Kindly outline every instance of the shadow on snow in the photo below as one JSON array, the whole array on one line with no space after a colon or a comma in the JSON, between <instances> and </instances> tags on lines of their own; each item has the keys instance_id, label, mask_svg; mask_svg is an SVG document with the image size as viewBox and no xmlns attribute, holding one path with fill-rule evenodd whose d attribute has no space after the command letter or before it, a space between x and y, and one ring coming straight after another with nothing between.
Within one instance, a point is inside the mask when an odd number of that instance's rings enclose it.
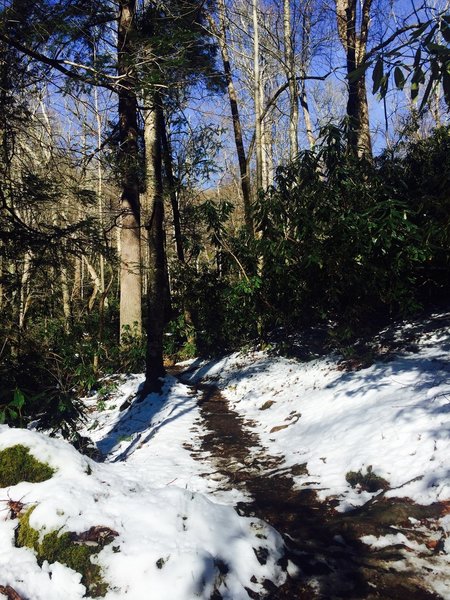
<instances>
[{"instance_id":1,"label":"shadow on snow","mask_svg":"<svg viewBox=\"0 0 450 600\"><path fill-rule=\"evenodd\" d=\"M140 445L147 443L165 426L192 410L193 406L184 406L188 398L185 392L174 396L174 390L178 383L174 377L167 376L165 380L161 394L152 393L139 400L135 399L129 407L121 413L120 418L102 440L97 443L97 447L105 459L120 442L129 442L125 448L115 456L108 456L112 462L126 461ZM139 398L139 394L144 384L139 384L135 397ZM155 420L156 414L160 417ZM171 395L173 399L169 402Z\"/></svg>"}]
</instances>

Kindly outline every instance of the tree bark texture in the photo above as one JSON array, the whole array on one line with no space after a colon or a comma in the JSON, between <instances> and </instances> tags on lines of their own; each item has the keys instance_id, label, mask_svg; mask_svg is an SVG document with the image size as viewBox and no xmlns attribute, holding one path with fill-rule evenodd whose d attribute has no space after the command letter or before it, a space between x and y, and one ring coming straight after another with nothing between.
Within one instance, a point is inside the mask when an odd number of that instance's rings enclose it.
<instances>
[{"instance_id":1,"label":"tree bark texture","mask_svg":"<svg viewBox=\"0 0 450 600\"><path fill-rule=\"evenodd\" d=\"M222 59L232 118L234 137L240 173L240 179L244 208L244 217L246 226L249 233L253 235L254 227L251 203L251 188L250 177L243 137L236 90L233 82L230 59L228 51L227 42L228 33L227 26L224 0L218 0L219 18L219 23L220 31L217 31L213 22L211 23L219 44Z\"/></svg>"},{"instance_id":2,"label":"tree bark texture","mask_svg":"<svg viewBox=\"0 0 450 600\"><path fill-rule=\"evenodd\" d=\"M309 107L306 83L306 74L310 64L311 42L312 1L308 0L304 6L302 18L302 33L301 56L301 65L300 72L301 78L299 86L299 97L301 108L302 108L306 134L310 150L314 147L316 141L314 135Z\"/></svg>"},{"instance_id":3,"label":"tree bark texture","mask_svg":"<svg viewBox=\"0 0 450 600\"><path fill-rule=\"evenodd\" d=\"M164 238L164 211L162 177L162 167L161 134L163 126L163 117L161 104L157 94L153 94L146 101L146 108L144 112L144 137L146 153L146 203L150 208L150 218L146 226L147 231L149 260L148 269L148 290L147 345L146 376L145 392L160 391L161 387L161 379L165 373L163 362L163 337L165 309L167 293L167 283Z\"/></svg>"},{"instance_id":4,"label":"tree bark texture","mask_svg":"<svg viewBox=\"0 0 450 600\"><path fill-rule=\"evenodd\" d=\"M173 172L173 163L171 145L167 133L167 128L163 113L163 121L161 131L161 138L163 158L165 172L169 189L169 193L172 211L175 243L175 247L178 259L181 263L185 263L185 259L182 235L181 222L178 198L174 175Z\"/></svg>"},{"instance_id":5,"label":"tree bark texture","mask_svg":"<svg viewBox=\"0 0 450 600\"><path fill-rule=\"evenodd\" d=\"M132 332L138 336L142 334L141 285L140 217L139 188L139 164L136 83L132 63L133 50L131 40L133 30L136 4L135 0L120 0L117 44L118 52L118 74L122 77L118 97L119 112L120 164L122 177L120 255L121 264L120 273L120 334L123 341L124 328L130 328Z\"/></svg>"},{"instance_id":6,"label":"tree bark texture","mask_svg":"<svg viewBox=\"0 0 450 600\"><path fill-rule=\"evenodd\" d=\"M365 58L370 20L370 12L372 0L366 0L362 3L361 10L359 31L357 31L357 16L358 0L336 0L338 31L340 39L346 53L347 69L347 76L355 71L363 62ZM359 156L372 157L372 150L368 106L365 79L365 74L361 74L357 77L348 78L348 91L347 114L349 121L349 146L352 151Z\"/></svg>"},{"instance_id":7,"label":"tree bark texture","mask_svg":"<svg viewBox=\"0 0 450 600\"><path fill-rule=\"evenodd\" d=\"M289 86L289 102L290 108L289 121L290 159L292 160L298 153L298 138L299 100L298 87L296 78L295 59L292 35L291 21L290 0L283 0L284 57L286 74Z\"/></svg>"},{"instance_id":8,"label":"tree bark texture","mask_svg":"<svg viewBox=\"0 0 450 600\"><path fill-rule=\"evenodd\" d=\"M257 0L253 0L252 10L253 20L253 26L254 76L254 94L255 116L255 143L256 165L256 172L257 192L263 189L263 154L262 141L261 102L261 80L260 67L259 44L259 30L257 4Z\"/></svg>"}]
</instances>

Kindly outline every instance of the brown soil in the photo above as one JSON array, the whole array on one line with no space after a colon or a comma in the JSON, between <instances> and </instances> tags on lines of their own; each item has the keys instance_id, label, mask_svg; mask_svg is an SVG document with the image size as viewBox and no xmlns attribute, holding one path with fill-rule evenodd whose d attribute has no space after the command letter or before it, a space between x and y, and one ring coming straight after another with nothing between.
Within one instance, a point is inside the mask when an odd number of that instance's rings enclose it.
<instances>
[{"instance_id":1,"label":"brown soil","mask_svg":"<svg viewBox=\"0 0 450 600\"><path fill-rule=\"evenodd\" d=\"M297 566L299 573L294 577L288 576L285 585L278 589L270 582L266 582L267 595L263 597L271 600L282 599L303 600L343 598L347 599L428 600L441 598L425 587L423 578L416 568L397 571L396 560L403 559L408 549L403 546L392 546L376 551L358 540L363 535L373 534L379 536L400 531L409 538L426 544L430 551L422 554L428 562L424 569L432 570L433 553L439 552L439 541L431 538L433 521L449 508L442 505L418 506L404 499L390 500L380 498L351 513L342 514L335 511L332 503L319 502L314 491L294 489L292 476L307 472L304 464L288 470L282 467L281 460L267 455L257 436L231 407L218 389L212 385L198 384L192 391L200 396L199 404L206 431L202 441L202 450L210 452L219 472L223 475L226 488L237 488L250 494L253 500L238 505L237 509L242 515L258 517L271 524L284 538L287 550L284 566L290 561ZM260 597L249 591L250 598ZM416 519L413 526L410 517Z\"/></svg>"}]
</instances>

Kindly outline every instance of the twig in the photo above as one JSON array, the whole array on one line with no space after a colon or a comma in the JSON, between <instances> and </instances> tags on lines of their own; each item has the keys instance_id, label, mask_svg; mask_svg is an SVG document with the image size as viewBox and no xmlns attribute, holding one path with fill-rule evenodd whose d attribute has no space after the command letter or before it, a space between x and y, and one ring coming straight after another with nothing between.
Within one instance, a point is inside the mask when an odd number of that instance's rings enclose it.
<instances>
[{"instance_id":1,"label":"twig","mask_svg":"<svg viewBox=\"0 0 450 600\"><path fill-rule=\"evenodd\" d=\"M0 593L6 595L8 599L9 600L26 600L25 598L21 596L10 586L9 585L5 586L0 585Z\"/></svg>"}]
</instances>

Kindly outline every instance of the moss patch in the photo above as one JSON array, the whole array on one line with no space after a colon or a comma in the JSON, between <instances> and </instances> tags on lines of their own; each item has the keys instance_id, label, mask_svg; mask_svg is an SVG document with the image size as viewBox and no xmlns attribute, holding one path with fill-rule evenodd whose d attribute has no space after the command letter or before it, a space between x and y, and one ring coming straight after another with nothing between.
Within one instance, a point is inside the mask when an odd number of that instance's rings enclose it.
<instances>
[{"instance_id":1,"label":"moss patch","mask_svg":"<svg viewBox=\"0 0 450 600\"><path fill-rule=\"evenodd\" d=\"M86 587L88 597L101 597L105 595L108 589L108 584L103 580L101 566L91 563L91 557L98 554L102 547L101 545L88 545L74 541L71 532L66 532L60 535L58 531L53 531L41 537L39 531L32 528L29 522L34 506L19 519L19 526L16 531L16 546L21 547L27 547L33 549L36 553L39 566L46 560L50 563L59 562L76 571L82 575L81 583Z\"/></svg>"},{"instance_id":2,"label":"moss patch","mask_svg":"<svg viewBox=\"0 0 450 600\"><path fill-rule=\"evenodd\" d=\"M352 488L356 488L359 484L361 490L373 493L379 490L386 490L390 488L389 482L372 471L372 466L368 465L366 473L362 473L362 471L355 472L351 471L346 474L346 481L350 484Z\"/></svg>"},{"instance_id":3,"label":"moss patch","mask_svg":"<svg viewBox=\"0 0 450 600\"><path fill-rule=\"evenodd\" d=\"M32 456L28 447L18 444L7 448L0 452L0 487L6 487L18 484L22 481L26 481L36 483L50 479L55 471L47 464L41 462Z\"/></svg>"}]
</instances>

